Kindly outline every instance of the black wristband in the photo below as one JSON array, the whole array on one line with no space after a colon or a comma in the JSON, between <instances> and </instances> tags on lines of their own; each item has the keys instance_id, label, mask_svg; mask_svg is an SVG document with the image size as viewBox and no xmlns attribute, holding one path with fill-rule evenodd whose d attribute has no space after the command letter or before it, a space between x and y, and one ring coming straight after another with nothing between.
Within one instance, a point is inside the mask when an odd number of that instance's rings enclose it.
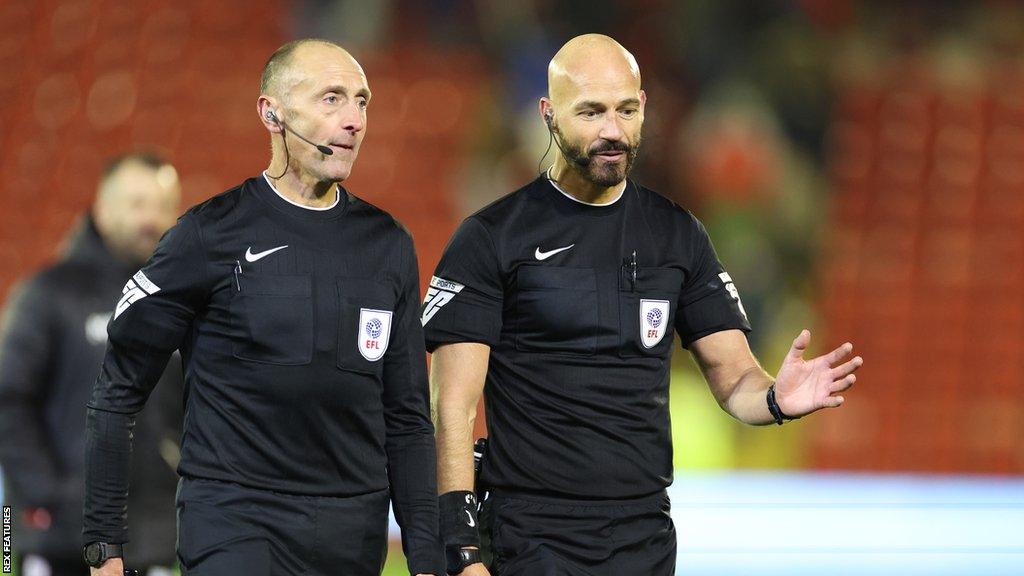
<instances>
[{"instance_id":1,"label":"black wristband","mask_svg":"<svg viewBox=\"0 0 1024 576\"><path fill-rule=\"evenodd\" d=\"M110 558L123 557L123 548L121 544L111 544L103 542L93 542L83 547L83 557L86 563L91 567L98 568Z\"/></svg>"},{"instance_id":2,"label":"black wristband","mask_svg":"<svg viewBox=\"0 0 1024 576\"><path fill-rule=\"evenodd\" d=\"M784 414L779 406L778 406L775 395L775 384L773 383L768 389L766 397L768 408L776 424L781 425L787 420L794 420L800 417L794 417Z\"/></svg>"},{"instance_id":3,"label":"black wristband","mask_svg":"<svg viewBox=\"0 0 1024 576\"><path fill-rule=\"evenodd\" d=\"M480 550L475 548L463 548L457 545L450 545L446 547L446 573L453 575L461 574L466 567L472 564L482 562Z\"/></svg>"},{"instance_id":4,"label":"black wristband","mask_svg":"<svg viewBox=\"0 0 1024 576\"><path fill-rule=\"evenodd\" d=\"M439 496L440 531L443 542L447 545L456 545L460 547L471 546L480 547L480 538L477 526L477 502L476 495L471 491L451 491Z\"/></svg>"}]
</instances>

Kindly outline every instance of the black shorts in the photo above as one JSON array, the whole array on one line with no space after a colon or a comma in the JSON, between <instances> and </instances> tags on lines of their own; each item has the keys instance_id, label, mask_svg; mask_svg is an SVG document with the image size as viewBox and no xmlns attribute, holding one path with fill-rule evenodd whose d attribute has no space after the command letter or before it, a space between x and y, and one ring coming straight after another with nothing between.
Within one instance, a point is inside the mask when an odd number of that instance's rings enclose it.
<instances>
[{"instance_id":1,"label":"black shorts","mask_svg":"<svg viewBox=\"0 0 1024 576\"><path fill-rule=\"evenodd\" d=\"M184 576L214 576L229 575L252 576L290 575L319 576L379 576L385 560L387 544L389 494L387 490L345 498L291 495L249 488L226 482L184 478L180 481L177 496L178 532L178 555Z\"/></svg>"},{"instance_id":2,"label":"black shorts","mask_svg":"<svg viewBox=\"0 0 1024 576\"><path fill-rule=\"evenodd\" d=\"M675 573L676 551L676 533L670 514L670 502L666 492L629 500L572 500L499 491L492 492L484 502L480 517L485 559L493 576L669 576Z\"/></svg>"}]
</instances>

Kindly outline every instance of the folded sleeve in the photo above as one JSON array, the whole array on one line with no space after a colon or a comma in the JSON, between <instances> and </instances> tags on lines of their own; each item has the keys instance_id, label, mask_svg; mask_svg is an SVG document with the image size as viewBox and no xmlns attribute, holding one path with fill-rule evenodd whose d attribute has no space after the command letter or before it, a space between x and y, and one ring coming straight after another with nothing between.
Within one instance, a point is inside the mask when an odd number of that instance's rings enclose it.
<instances>
[{"instance_id":1,"label":"folded sleeve","mask_svg":"<svg viewBox=\"0 0 1024 576\"><path fill-rule=\"evenodd\" d=\"M421 310L421 320L425 333L426 348L430 352L445 343L477 342L495 346L501 334L504 282L493 238L484 225L476 217L469 217L461 224L449 242L431 280Z\"/></svg>"},{"instance_id":2,"label":"folded sleeve","mask_svg":"<svg viewBox=\"0 0 1024 576\"><path fill-rule=\"evenodd\" d=\"M683 347L707 335L724 330L738 329L748 333L751 328L735 285L719 260L704 225L697 219L688 213L690 231L687 244L683 249L689 256L690 266L680 297L675 327Z\"/></svg>"}]
</instances>

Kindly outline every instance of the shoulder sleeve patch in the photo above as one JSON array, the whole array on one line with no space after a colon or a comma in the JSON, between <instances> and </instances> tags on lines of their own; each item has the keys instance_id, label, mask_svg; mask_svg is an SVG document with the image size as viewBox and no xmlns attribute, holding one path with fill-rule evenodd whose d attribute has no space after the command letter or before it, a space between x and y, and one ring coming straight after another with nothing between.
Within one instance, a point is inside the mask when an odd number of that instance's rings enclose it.
<instances>
[{"instance_id":1,"label":"shoulder sleeve patch","mask_svg":"<svg viewBox=\"0 0 1024 576\"><path fill-rule=\"evenodd\" d=\"M122 291L122 297L117 303L114 315L115 320L119 316L133 303L149 295L154 294L160 290L159 286L149 280L147 276L140 270L128 280Z\"/></svg>"},{"instance_id":2,"label":"shoulder sleeve patch","mask_svg":"<svg viewBox=\"0 0 1024 576\"><path fill-rule=\"evenodd\" d=\"M464 285L432 275L425 298L421 314L421 324L426 325L429 321L443 306L449 302L460 292L464 289Z\"/></svg>"}]
</instances>

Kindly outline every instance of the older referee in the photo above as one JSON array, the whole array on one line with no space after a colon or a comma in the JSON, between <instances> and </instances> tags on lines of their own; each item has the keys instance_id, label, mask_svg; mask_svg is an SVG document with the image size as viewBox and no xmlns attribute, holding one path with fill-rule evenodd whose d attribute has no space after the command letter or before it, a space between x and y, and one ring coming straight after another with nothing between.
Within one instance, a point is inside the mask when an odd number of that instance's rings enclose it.
<instances>
[{"instance_id":1,"label":"older referee","mask_svg":"<svg viewBox=\"0 0 1024 576\"><path fill-rule=\"evenodd\" d=\"M418 307L417 262L410 234L389 215L350 194L338 184L349 176L365 132L370 91L362 68L345 49L323 40L299 40L277 49L264 69L257 111L272 140L272 157L267 171L187 211L163 238L148 263L127 282L108 328L109 347L88 408L84 555L94 574L121 576L133 421L174 349L181 349L186 372L185 416L178 495L178 555L185 574L245 575L378 575L386 552L389 495L393 499L411 574L440 574L434 445Z\"/></svg>"},{"instance_id":2,"label":"older referee","mask_svg":"<svg viewBox=\"0 0 1024 576\"><path fill-rule=\"evenodd\" d=\"M849 343L813 361L801 359L810 337L806 330L797 337L776 378L769 377L750 352L745 335L749 325L733 282L718 260L702 224L685 209L626 178L639 149L646 98L635 58L610 37L589 34L572 39L553 57L548 72L549 96L540 100L539 111L560 151L552 168L532 182L467 218L453 236L438 266L422 310L428 348L433 351L431 383L436 397L442 534L453 556L448 571L478 576L488 573L477 550L483 534L491 573L506 576L666 576L675 573L676 538L665 489L672 481L672 451L668 404L669 370L674 332L695 357L717 401L731 416L750 424L778 423L844 402L838 394L852 385L860 357L836 366L853 348ZM490 493L477 520L473 489L472 424L481 392L485 396L490 442L481 476Z\"/></svg>"}]
</instances>

